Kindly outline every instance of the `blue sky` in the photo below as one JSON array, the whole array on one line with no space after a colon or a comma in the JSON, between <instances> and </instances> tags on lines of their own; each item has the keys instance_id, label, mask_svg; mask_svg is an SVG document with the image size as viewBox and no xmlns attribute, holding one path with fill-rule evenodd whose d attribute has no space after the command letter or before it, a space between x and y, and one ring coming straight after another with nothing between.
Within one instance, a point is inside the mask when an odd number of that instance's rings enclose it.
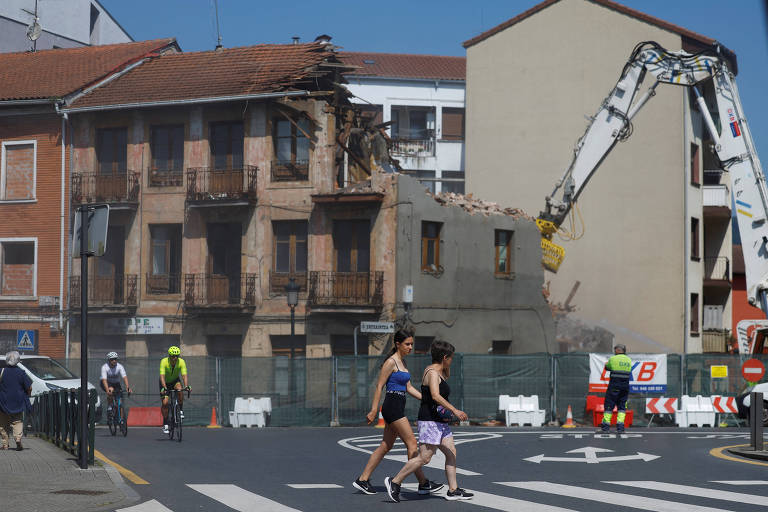
<instances>
[{"instance_id":1,"label":"blue sky","mask_svg":"<svg viewBox=\"0 0 768 512\"><path fill-rule=\"evenodd\" d=\"M225 48L264 43L290 43L292 36L299 36L302 41L312 41L319 34L331 34L334 43L349 51L364 51L465 56L462 42L511 18L537 4L539 0L422 0L374 2L325 2L302 0L289 1L219 0L219 23ZM746 114L764 169L768 173L768 32L764 6L768 0L617 0L622 4L719 41L737 54L739 63L737 82ZM175 36L184 51L212 50L217 43L213 0L99 0L135 40Z\"/></svg>"}]
</instances>

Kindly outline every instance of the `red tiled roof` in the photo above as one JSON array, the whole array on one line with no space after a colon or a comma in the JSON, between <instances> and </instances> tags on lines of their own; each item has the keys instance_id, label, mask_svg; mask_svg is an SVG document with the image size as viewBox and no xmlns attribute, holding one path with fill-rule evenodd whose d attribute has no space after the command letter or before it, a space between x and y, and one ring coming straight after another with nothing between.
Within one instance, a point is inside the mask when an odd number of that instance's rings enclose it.
<instances>
[{"instance_id":1,"label":"red tiled roof","mask_svg":"<svg viewBox=\"0 0 768 512\"><path fill-rule=\"evenodd\" d=\"M711 46L717 42L713 39L699 34L660 19L630 8L610 0L587 0L605 7L633 17L666 30L676 33L684 37L706 46ZM520 14L463 43L464 48L472 46L550 6L561 0L545 0ZM735 54L730 50L724 47L723 48L727 56L735 62Z\"/></svg>"},{"instance_id":2,"label":"red tiled roof","mask_svg":"<svg viewBox=\"0 0 768 512\"><path fill-rule=\"evenodd\" d=\"M466 57L424 55L381 53L339 52L339 58L343 63L359 67L353 71L346 73L346 76L364 76L427 79L457 80L464 81L466 74Z\"/></svg>"},{"instance_id":3,"label":"red tiled roof","mask_svg":"<svg viewBox=\"0 0 768 512\"><path fill-rule=\"evenodd\" d=\"M336 54L326 50L322 43L271 45L267 44L214 51L168 54L148 61L115 80L89 93L73 102L69 108L100 107L222 97L243 96L287 90L299 82L316 76L317 66L325 61L337 62Z\"/></svg>"},{"instance_id":4,"label":"red tiled roof","mask_svg":"<svg viewBox=\"0 0 768 512\"><path fill-rule=\"evenodd\" d=\"M178 48L174 38L128 43L63 49L44 50L35 52L0 53L0 100L18 100L59 98L79 90L134 61L170 46Z\"/></svg>"}]
</instances>

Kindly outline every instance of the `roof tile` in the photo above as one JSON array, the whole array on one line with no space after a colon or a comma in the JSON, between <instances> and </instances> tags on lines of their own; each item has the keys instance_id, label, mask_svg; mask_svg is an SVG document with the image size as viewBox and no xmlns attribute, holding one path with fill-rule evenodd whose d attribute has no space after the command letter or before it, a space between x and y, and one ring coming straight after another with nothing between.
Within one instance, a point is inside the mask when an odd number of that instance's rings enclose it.
<instances>
[{"instance_id":1,"label":"roof tile","mask_svg":"<svg viewBox=\"0 0 768 512\"><path fill-rule=\"evenodd\" d=\"M86 47L46 50L34 52L4 53L0 54L0 100L18 100L60 98L69 94L75 92L134 61L175 44L174 37L155 40Z\"/></svg>"},{"instance_id":2,"label":"roof tile","mask_svg":"<svg viewBox=\"0 0 768 512\"><path fill-rule=\"evenodd\" d=\"M382 53L345 52L339 52L339 58L343 63L359 67L353 71L346 73L346 76L364 76L421 79L435 79L464 81L466 74L466 57L404 54Z\"/></svg>"}]
</instances>

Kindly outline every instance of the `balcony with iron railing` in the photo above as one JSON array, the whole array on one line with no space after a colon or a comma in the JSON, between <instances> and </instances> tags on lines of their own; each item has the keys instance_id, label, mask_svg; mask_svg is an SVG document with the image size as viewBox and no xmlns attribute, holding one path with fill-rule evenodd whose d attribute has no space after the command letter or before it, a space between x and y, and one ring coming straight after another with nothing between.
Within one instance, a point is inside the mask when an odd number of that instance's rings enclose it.
<instances>
[{"instance_id":1,"label":"balcony with iron railing","mask_svg":"<svg viewBox=\"0 0 768 512\"><path fill-rule=\"evenodd\" d=\"M235 204L252 203L256 201L257 191L257 180L258 168L254 166L245 166L241 168L220 169L204 167L186 169L186 200L189 205L218 203L225 204Z\"/></svg>"},{"instance_id":2,"label":"balcony with iron railing","mask_svg":"<svg viewBox=\"0 0 768 512\"><path fill-rule=\"evenodd\" d=\"M146 289L146 295L162 295L181 294L181 274L155 274L147 273L145 277Z\"/></svg>"},{"instance_id":3,"label":"balcony with iron railing","mask_svg":"<svg viewBox=\"0 0 768 512\"><path fill-rule=\"evenodd\" d=\"M139 277L135 274L104 277L88 276L88 303L89 309L107 309L111 310L125 308L136 308L138 303L138 295ZM69 280L70 300L70 309L81 308L81 276L72 276Z\"/></svg>"},{"instance_id":4,"label":"balcony with iron railing","mask_svg":"<svg viewBox=\"0 0 768 512\"><path fill-rule=\"evenodd\" d=\"M275 182L296 181L309 181L309 160L285 161L273 160L271 163L271 181Z\"/></svg>"},{"instance_id":5,"label":"balcony with iron railing","mask_svg":"<svg viewBox=\"0 0 768 512\"><path fill-rule=\"evenodd\" d=\"M435 156L435 138L421 139L392 138L390 153L394 156L417 157L428 157Z\"/></svg>"},{"instance_id":6,"label":"balcony with iron railing","mask_svg":"<svg viewBox=\"0 0 768 512\"><path fill-rule=\"evenodd\" d=\"M257 276L254 272L232 275L210 274L184 274L184 306L188 309L224 309L233 311L251 309L256 306L256 282Z\"/></svg>"},{"instance_id":7,"label":"balcony with iron railing","mask_svg":"<svg viewBox=\"0 0 768 512\"><path fill-rule=\"evenodd\" d=\"M383 271L357 272L311 271L309 275L308 305L313 308L319 306L327 306L340 308L349 307L380 308L383 303L383 287L384 275Z\"/></svg>"},{"instance_id":8,"label":"balcony with iron railing","mask_svg":"<svg viewBox=\"0 0 768 512\"><path fill-rule=\"evenodd\" d=\"M130 170L107 174L99 172L74 172L72 176L71 191L73 204L91 204L95 203L124 204L134 205L138 204L140 181L139 173Z\"/></svg>"},{"instance_id":9,"label":"balcony with iron railing","mask_svg":"<svg viewBox=\"0 0 768 512\"><path fill-rule=\"evenodd\" d=\"M728 257L704 257L704 284L708 286L725 287L730 287L730 262Z\"/></svg>"},{"instance_id":10,"label":"balcony with iron railing","mask_svg":"<svg viewBox=\"0 0 768 512\"><path fill-rule=\"evenodd\" d=\"M729 334L727 331L717 330L713 330L711 331L703 331L701 334L702 352L717 353L722 353L727 351L729 338Z\"/></svg>"},{"instance_id":11,"label":"balcony with iron railing","mask_svg":"<svg viewBox=\"0 0 768 512\"><path fill-rule=\"evenodd\" d=\"M270 271L270 294L286 294L285 288L288 284L291 278L293 278L296 285L300 286L300 292L307 292L307 276L306 272L294 273Z\"/></svg>"}]
</instances>

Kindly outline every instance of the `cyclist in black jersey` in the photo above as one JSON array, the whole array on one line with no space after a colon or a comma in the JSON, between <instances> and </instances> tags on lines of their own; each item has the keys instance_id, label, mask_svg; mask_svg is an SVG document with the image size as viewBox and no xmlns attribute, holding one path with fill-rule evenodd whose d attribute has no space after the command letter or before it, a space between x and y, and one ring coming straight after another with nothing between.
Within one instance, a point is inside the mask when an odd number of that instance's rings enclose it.
<instances>
[{"instance_id":1,"label":"cyclist in black jersey","mask_svg":"<svg viewBox=\"0 0 768 512\"><path fill-rule=\"evenodd\" d=\"M445 471L449 486L446 496L446 500L469 500L474 495L458 486L456 475L456 450L452 433L448 424L449 412L463 422L469 418L466 413L453 406L448 400L450 389L446 381L450 375L450 368L455 350L453 344L440 340L435 340L430 348L433 363L424 370L421 389L422 396L418 419L419 437L419 455L410 459L395 477L385 477L385 486L390 499L395 502L400 502L400 488L403 480L417 469L430 462L431 458L439 448L445 456Z\"/></svg>"},{"instance_id":2,"label":"cyclist in black jersey","mask_svg":"<svg viewBox=\"0 0 768 512\"><path fill-rule=\"evenodd\" d=\"M413 350L414 340L411 331L399 330L394 335L392 348L383 364L378 378L371 409L366 416L369 425L377 418L377 409L381 394L382 387L387 387L381 411L386 424L383 434L382 442L370 456L362 474L352 484L355 488L366 494L375 494L376 492L370 483L370 476L382 459L392 448L397 437L401 438L407 449L408 457L415 457L418 452L418 447L411 427L405 415L406 393L410 394L420 400L423 395L412 386L404 358ZM428 494L441 489L444 485L426 479L420 466L415 473L419 483L418 494Z\"/></svg>"}]
</instances>

